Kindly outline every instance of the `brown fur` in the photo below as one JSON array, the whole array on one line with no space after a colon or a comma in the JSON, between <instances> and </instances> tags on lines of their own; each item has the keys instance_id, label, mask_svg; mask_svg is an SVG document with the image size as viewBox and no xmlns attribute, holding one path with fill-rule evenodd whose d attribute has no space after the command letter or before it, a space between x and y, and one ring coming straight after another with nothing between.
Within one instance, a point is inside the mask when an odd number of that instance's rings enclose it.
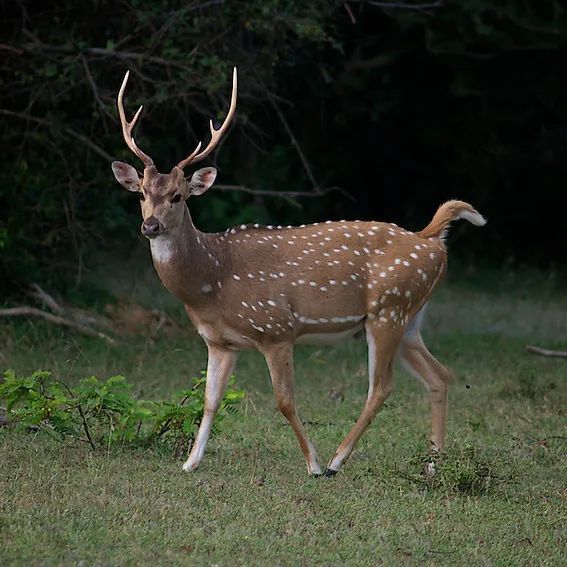
<instances>
[{"instance_id":1,"label":"brown fur","mask_svg":"<svg viewBox=\"0 0 567 567\"><path fill-rule=\"evenodd\" d=\"M235 68L230 108L223 124L217 131L211 126L211 140L203 152L200 145L167 175L159 174L151 159L136 146L131 134L142 108L128 123L122 101L128 77L124 78L117 100L124 140L145 165L143 180L130 165L116 161L111 165L116 178L128 191L140 191L144 233L150 238L153 263L165 287L185 304L186 311L207 345L208 359L204 415L184 470L193 470L201 462L214 419L239 350L252 347L263 353L268 365L279 409L289 422L298 439L310 474L322 474L315 450L304 429L295 407L293 371L293 348L298 341L337 342L365 331L369 350L369 388L365 408L329 463L326 473L334 474L348 457L364 431L392 390L393 358L401 344L401 357L408 368L425 382L430 392L432 413L432 446L441 451L445 429L448 372L426 349L419 333L420 312L445 273L447 258L443 237L451 221L462 217L479 226L486 222L472 206L461 201L450 201L441 206L427 227L415 234L390 223L353 221L327 222L298 227L242 226L217 234L205 234L195 228L184 199L204 193L215 181L216 169L203 167L186 180L182 168L206 157L219 142L236 109L237 78Z\"/></svg>"}]
</instances>

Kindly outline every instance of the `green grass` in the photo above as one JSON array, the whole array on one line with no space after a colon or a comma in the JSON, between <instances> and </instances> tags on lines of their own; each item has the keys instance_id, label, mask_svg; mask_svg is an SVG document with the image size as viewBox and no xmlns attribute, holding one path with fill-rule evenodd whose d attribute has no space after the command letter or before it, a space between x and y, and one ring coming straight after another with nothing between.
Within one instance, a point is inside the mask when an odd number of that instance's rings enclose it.
<instances>
[{"instance_id":1,"label":"green grass","mask_svg":"<svg viewBox=\"0 0 567 567\"><path fill-rule=\"evenodd\" d=\"M211 440L205 460L196 473L182 473L180 460L159 450L115 449L94 453L81 443L59 443L39 434L24 434L0 427L0 565L177 565L343 565L566 565L564 537L566 524L565 415L567 361L524 354L526 342L564 349L567 342L567 301L560 294L517 285L481 294L473 285L456 282L441 289L431 306L425 332L427 343L438 358L454 369L458 378L451 391L446 455L437 463L438 474L429 482L422 476L429 425L429 406L422 386L401 371L396 374L393 393L338 476L332 479L308 479L295 436L276 411L265 366L258 353L242 353L237 370L237 385L248 393L238 416L227 416L222 432ZM37 322L2 323L0 330L0 366L24 373L37 368L50 369L71 382L83 376L123 373L141 396L163 398L182 387L206 365L205 348L191 331L171 339L124 339L115 347ZM327 461L356 418L366 397L365 342L352 342L335 349L297 348L296 375L300 413L323 461ZM158 295L161 305L178 314L165 294ZM142 295L147 287L137 284Z\"/></svg>"}]
</instances>

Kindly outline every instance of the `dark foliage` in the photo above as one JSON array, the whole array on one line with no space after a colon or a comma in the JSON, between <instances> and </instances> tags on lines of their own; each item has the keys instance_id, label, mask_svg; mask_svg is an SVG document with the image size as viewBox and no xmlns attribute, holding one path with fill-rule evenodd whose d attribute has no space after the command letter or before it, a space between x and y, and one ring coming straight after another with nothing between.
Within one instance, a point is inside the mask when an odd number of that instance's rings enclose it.
<instances>
[{"instance_id":1,"label":"dark foliage","mask_svg":"<svg viewBox=\"0 0 567 567\"><path fill-rule=\"evenodd\" d=\"M561 184L567 173L567 91L564 84L567 31L567 13L561 2L552 0L443 2L301 1L254 1L106 0L33 2L22 0L0 2L0 111L3 141L0 174L0 267L4 291L26 281L53 276L68 283L79 283L90 250L134 237L138 221L135 199L116 186L107 163L114 157L137 163L122 141L116 117L115 96L126 67L133 71L126 105L131 112L144 102L145 110L136 138L165 172L207 134L206 118L223 118L230 90L230 68L239 66L240 86L237 120L225 146L211 158L220 170L220 189L191 204L199 227L209 231L242 221L287 223L348 216L392 220L416 229L427 222L440 201L454 196L469 200L492 221L484 232L456 231L459 254L498 261L509 259L554 266L562 252ZM304 193L290 201L261 193ZM234 190L234 185L254 189L258 194ZM336 185L344 191L325 192Z\"/></svg>"}]
</instances>

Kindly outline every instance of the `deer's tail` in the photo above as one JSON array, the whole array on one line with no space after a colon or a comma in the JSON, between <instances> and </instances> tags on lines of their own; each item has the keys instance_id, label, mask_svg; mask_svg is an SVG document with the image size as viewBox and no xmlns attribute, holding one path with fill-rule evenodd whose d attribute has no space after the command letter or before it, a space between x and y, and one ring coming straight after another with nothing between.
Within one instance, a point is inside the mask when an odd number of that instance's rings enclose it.
<instances>
[{"instance_id":1,"label":"deer's tail","mask_svg":"<svg viewBox=\"0 0 567 567\"><path fill-rule=\"evenodd\" d=\"M456 200L450 200L441 205L438 209L430 223L422 230L415 234L423 238L436 238L443 239L451 222L458 219L464 219L477 226L484 226L486 223L486 219L468 203Z\"/></svg>"}]
</instances>

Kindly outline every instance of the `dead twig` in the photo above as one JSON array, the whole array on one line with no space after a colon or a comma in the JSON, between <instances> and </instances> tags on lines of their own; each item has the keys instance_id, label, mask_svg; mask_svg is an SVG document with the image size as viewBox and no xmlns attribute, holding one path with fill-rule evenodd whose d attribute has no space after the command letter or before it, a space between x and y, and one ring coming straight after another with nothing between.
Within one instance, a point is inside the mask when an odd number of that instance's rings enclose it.
<instances>
[{"instance_id":1,"label":"dead twig","mask_svg":"<svg viewBox=\"0 0 567 567\"><path fill-rule=\"evenodd\" d=\"M30 306L21 306L17 307L0 309L0 317L23 316L33 316L40 317L54 324L70 327L75 329L86 335L103 339L110 344L115 344L115 340L111 337L103 333L81 324L60 316L52 314Z\"/></svg>"},{"instance_id":2,"label":"dead twig","mask_svg":"<svg viewBox=\"0 0 567 567\"><path fill-rule=\"evenodd\" d=\"M525 348L526 351L533 354L536 354L547 357L552 357L567 358L567 351L559 351L546 349L539 347L530 345L526 345Z\"/></svg>"}]
</instances>

